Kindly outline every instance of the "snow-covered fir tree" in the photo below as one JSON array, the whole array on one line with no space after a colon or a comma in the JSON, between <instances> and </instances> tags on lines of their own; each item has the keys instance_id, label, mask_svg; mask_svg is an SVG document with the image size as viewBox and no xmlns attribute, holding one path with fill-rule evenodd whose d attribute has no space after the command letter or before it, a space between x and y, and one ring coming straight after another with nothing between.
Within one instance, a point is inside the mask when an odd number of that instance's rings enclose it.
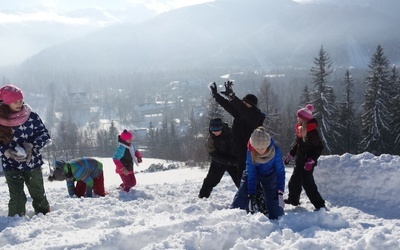
<instances>
[{"instance_id":1,"label":"snow-covered fir tree","mask_svg":"<svg viewBox=\"0 0 400 250\"><path fill-rule=\"evenodd\" d=\"M336 98L332 86L328 85L328 76L332 73L331 64L331 59L321 45L318 56L314 58L314 65L311 69L312 82L313 82L315 90L311 93L315 112L314 116L319 123L319 126L321 137L325 145L324 153L332 154L336 153L338 149L338 131L335 123L335 119L337 112L335 106Z\"/></svg>"},{"instance_id":2,"label":"snow-covered fir tree","mask_svg":"<svg viewBox=\"0 0 400 250\"><path fill-rule=\"evenodd\" d=\"M344 82L345 87L344 89L342 102L340 104L339 110L338 121L339 141L341 141L339 154L346 153L358 153L359 133L359 124L356 113L354 105L353 97L353 93L354 81L349 69L347 69L345 73Z\"/></svg>"},{"instance_id":3,"label":"snow-covered fir tree","mask_svg":"<svg viewBox=\"0 0 400 250\"><path fill-rule=\"evenodd\" d=\"M391 108L393 116L391 127L393 128L393 135L396 135L392 138L394 139L393 144L392 153L397 155L400 154L400 79L399 72L396 67L397 66L392 66L391 74L390 76L390 80L392 88L392 97L393 95L391 106L392 104L392 108Z\"/></svg>"},{"instance_id":4,"label":"snow-covered fir tree","mask_svg":"<svg viewBox=\"0 0 400 250\"><path fill-rule=\"evenodd\" d=\"M365 112L362 116L362 125L361 134L362 138L360 145L362 151L367 151L377 155L384 153L390 152L392 146L390 142L393 135L391 130L392 118L391 106L390 71L389 62L384 53L382 46L378 44L376 51L373 55L369 64L368 75L365 81L366 87L364 108Z\"/></svg>"}]
</instances>

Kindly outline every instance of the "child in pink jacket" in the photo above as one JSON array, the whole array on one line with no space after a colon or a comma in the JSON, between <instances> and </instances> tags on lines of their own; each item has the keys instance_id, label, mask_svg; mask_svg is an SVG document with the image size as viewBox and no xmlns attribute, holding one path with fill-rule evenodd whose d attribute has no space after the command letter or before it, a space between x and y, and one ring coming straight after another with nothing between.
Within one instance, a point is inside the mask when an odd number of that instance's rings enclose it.
<instances>
[{"instance_id":1,"label":"child in pink jacket","mask_svg":"<svg viewBox=\"0 0 400 250\"><path fill-rule=\"evenodd\" d=\"M119 174L123 183L120 186L120 188L127 192L129 192L131 188L136 185L136 180L133 167L134 165L142 162L142 155L135 147L132 142L132 133L126 130L122 130L124 131L118 136L118 140L119 144L113 157L113 160L116 166L116 173Z\"/></svg>"}]
</instances>

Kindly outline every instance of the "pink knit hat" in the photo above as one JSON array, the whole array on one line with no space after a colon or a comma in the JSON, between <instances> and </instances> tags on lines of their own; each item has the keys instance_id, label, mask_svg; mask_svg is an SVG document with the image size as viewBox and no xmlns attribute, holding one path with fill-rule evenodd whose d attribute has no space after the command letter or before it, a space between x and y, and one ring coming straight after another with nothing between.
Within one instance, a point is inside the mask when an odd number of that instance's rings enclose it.
<instances>
[{"instance_id":1,"label":"pink knit hat","mask_svg":"<svg viewBox=\"0 0 400 250\"><path fill-rule=\"evenodd\" d=\"M314 108L312 104L307 104L305 108L299 109L297 112L297 116L303 120L307 122L311 120L313 117L312 113L314 110Z\"/></svg>"},{"instance_id":2,"label":"pink knit hat","mask_svg":"<svg viewBox=\"0 0 400 250\"><path fill-rule=\"evenodd\" d=\"M132 139L133 136L132 133L131 133L125 129L120 135L120 138L125 141L127 141L131 139Z\"/></svg>"},{"instance_id":3,"label":"pink knit hat","mask_svg":"<svg viewBox=\"0 0 400 250\"><path fill-rule=\"evenodd\" d=\"M3 103L8 105L9 104L16 102L23 99L23 94L21 90L22 89L20 89L14 85L10 84L12 85L6 85L0 88L0 98L3 102Z\"/></svg>"}]
</instances>

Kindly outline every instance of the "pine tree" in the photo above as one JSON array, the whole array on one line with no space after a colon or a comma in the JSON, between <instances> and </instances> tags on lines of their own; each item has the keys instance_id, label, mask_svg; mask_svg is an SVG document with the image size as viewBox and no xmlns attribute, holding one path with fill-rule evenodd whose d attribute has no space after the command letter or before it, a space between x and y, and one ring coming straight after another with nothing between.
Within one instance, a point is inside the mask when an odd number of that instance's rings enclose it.
<instances>
[{"instance_id":1,"label":"pine tree","mask_svg":"<svg viewBox=\"0 0 400 250\"><path fill-rule=\"evenodd\" d=\"M339 143L337 142L338 133L335 122L336 112L335 104L336 98L332 86L328 85L328 76L332 73L331 64L331 59L321 45L318 57L314 58L314 62L315 66L311 68L312 83L314 83L315 91L311 93L315 112L314 116L319 123L320 135L325 144L325 152L329 154L333 154L337 152Z\"/></svg>"},{"instance_id":2,"label":"pine tree","mask_svg":"<svg viewBox=\"0 0 400 250\"><path fill-rule=\"evenodd\" d=\"M391 126L393 129L393 135L396 135L392 138L394 139L393 146L392 154L396 154L396 155L400 154L400 78L399 73L396 67L397 66L393 66L391 72L390 80L392 88L392 97L393 95L392 102L392 109L391 107L393 118Z\"/></svg>"},{"instance_id":3,"label":"pine tree","mask_svg":"<svg viewBox=\"0 0 400 250\"><path fill-rule=\"evenodd\" d=\"M306 106L306 104L311 103L311 95L308 89L308 85L304 85L306 86L304 87L302 92L300 96L299 108L302 108Z\"/></svg>"},{"instance_id":4,"label":"pine tree","mask_svg":"<svg viewBox=\"0 0 400 250\"><path fill-rule=\"evenodd\" d=\"M365 98L365 102L363 105L365 112L362 116L362 127L361 131L362 135L361 148L364 151L368 151L376 155L390 152L390 140L392 133L389 126L392 124L392 120L390 108L391 91L390 86L389 75L390 73L389 62L385 55L382 47L379 44L368 66L368 75L365 82L366 86Z\"/></svg>"},{"instance_id":5,"label":"pine tree","mask_svg":"<svg viewBox=\"0 0 400 250\"><path fill-rule=\"evenodd\" d=\"M267 128L270 135L277 139L278 139L280 133L281 123L282 123L280 115L278 112L279 100L276 94L272 88L270 83L264 78L261 86L259 102L258 106L263 113L267 115L264 121L264 124Z\"/></svg>"},{"instance_id":6,"label":"pine tree","mask_svg":"<svg viewBox=\"0 0 400 250\"><path fill-rule=\"evenodd\" d=\"M345 87L343 95L343 100L340 104L339 113L338 117L339 117L338 129L339 133L339 141L341 141L339 154L347 153L351 153L353 154L358 153L359 133L358 123L354 106L353 95L354 80L353 79L349 69L347 69L345 73L344 82Z\"/></svg>"}]
</instances>

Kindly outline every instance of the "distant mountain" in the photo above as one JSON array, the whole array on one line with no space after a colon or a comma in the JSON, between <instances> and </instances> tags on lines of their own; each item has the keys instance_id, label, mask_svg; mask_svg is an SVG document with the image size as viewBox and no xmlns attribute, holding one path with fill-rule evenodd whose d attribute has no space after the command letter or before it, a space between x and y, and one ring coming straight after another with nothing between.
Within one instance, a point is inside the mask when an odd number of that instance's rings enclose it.
<instances>
[{"instance_id":1,"label":"distant mountain","mask_svg":"<svg viewBox=\"0 0 400 250\"><path fill-rule=\"evenodd\" d=\"M269 68L282 67L309 67L322 45L336 65L359 67L366 67L378 44L382 45L386 54L392 63L400 63L400 30L398 26L400 19L394 12L400 10L400 1L392 0L341 1L337 4L322 2L302 4L287 0L218 0L214 2L187 7L167 12L140 24L116 24L91 33L82 37L44 50L23 63L22 68L31 70L56 69L70 69L116 71L137 71L155 69L165 70L172 69L219 67Z\"/></svg>"},{"instance_id":2,"label":"distant mountain","mask_svg":"<svg viewBox=\"0 0 400 250\"><path fill-rule=\"evenodd\" d=\"M95 8L80 9L74 11L62 12L46 9L38 9L38 8L20 11L0 11L0 52L2 59L0 62L0 66L12 64L19 64L28 57L38 53L42 50L47 48L82 36L94 31L116 23L138 23L149 19L155 15L154 11L149 10L143 5L139 5L135 8L130 8L119 11L106 10Z\"/></svg>"}]
</instances>

